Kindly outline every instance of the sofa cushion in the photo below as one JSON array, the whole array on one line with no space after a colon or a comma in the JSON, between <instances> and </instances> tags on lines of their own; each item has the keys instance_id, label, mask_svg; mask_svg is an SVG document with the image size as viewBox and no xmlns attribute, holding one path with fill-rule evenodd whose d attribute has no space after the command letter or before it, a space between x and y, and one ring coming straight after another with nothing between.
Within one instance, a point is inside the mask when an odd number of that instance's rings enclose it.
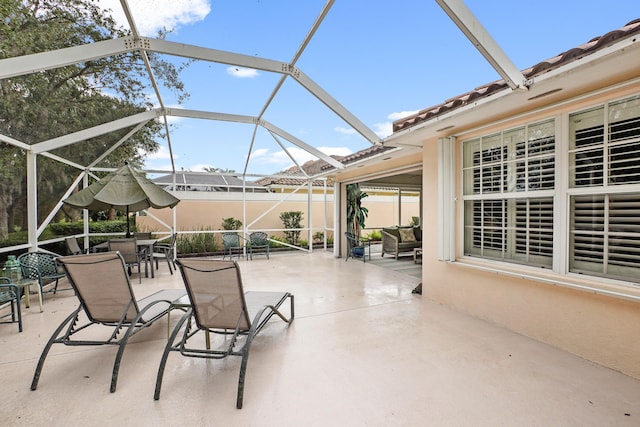
<instances>
[{"instance_id":1,"label":"sofa cushion","mask_svg":"<svg viewBox=\"0 0 640 427\"><path fill-rule=\"evenodd\" d=\"M413 228L402 228L397 231L399 231L400 241L403 243L413 243L417 241Z\"/></svg>"}]
</instances>

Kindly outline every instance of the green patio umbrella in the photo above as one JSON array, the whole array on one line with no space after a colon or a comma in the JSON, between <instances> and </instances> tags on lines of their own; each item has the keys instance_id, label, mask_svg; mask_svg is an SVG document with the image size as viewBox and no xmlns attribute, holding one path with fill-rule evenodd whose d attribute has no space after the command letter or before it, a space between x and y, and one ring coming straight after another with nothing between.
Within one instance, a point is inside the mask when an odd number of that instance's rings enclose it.
<instances>
[{"instance_id":1,"label":"green patio umbrella","mask_svg":"<svg viewBox=\"0 0 640 427\"><path fill-rule=\"evenodd\" d=\"M127 219L127 236L130 236L129 223L129 211L134 212L149 208L163 208L176 206L181 201L148 179L140 172L135 170L125 162L124 166L67 198L62 202L74 207L99 211L108 210L112 208L126 213Z\"/></svg>"}]
</instances>

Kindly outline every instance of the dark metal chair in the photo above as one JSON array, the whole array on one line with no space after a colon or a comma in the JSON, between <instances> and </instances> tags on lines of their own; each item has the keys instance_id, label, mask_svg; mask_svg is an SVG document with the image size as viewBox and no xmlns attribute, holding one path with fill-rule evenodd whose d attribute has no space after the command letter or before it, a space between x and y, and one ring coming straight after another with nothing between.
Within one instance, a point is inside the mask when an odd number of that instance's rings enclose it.
<instances>
[{"instance_id":1,"label":"dark metal chair","mask_svg":"<svg viewBox=\"0 0 640 427\"><path fill-rule=\"evenodd\" d=\"M10 316L12 320L0 321L0 323L18 323L19 332L22 332L22 326L21 307L20 303L21 295L20 289L12 283L10 279L5 277L0 277L0 306L10 305L11 313L0 316L0 320Z\"/></svg>"},{"instance_id":2,"label":"dark metal chair","mask_svg":"<svg viewBox=\"0 0 640 427\"><path fill-rule=\"evenodd\" d=\"M88 248L87 248L83 250L78 243L77 239L74 237L67 237L65 240L68 251L73 255L84 254L88 253Z\"/></svg>"},{"instance_id":3,"label":"dark metal chair","mask_svg":"<svg viewBox=\"0 0 640 427\"><path fill-rule=\"evenodd\" d=\"M177 236L174 232L169 243L160 242L155 244L153 247L152 259L156 264L156 270L159 264L159 260L163 259L167 262L170 273L173 274L173 270L175 270L176 266L174 262L175 254L175 249Z\"/></svg>"},{"instance_id":4,"label":"dark metal chair","mask_svg":"<svg viewBox=\"0 0 640 427\"><path fill-rule=\"evenodd\" d=\"M259 249L264 249L264 253L266 254L266 258L269 259L269 242L268 235L264 232L254 232L249 235L249 246L250 258L251 260L255 249L261 250Z\"/></svg>"},{"instance_id":5,"label":"dark metal chair","mask_svg":"<svg viewBox=\"0 0 640 427\"><path fill-rule=\"evenodd\" d=\"M152 239L152 232L134 232L133 235L134 238L141 240L147 240Z\"/></svg>"},{"instance_id":6,"label":"dark metal chair","mask_svg":"<svg viewBox=\"0 0 640 427\"><path fill-rule=\"evenodd\" d=\"M345 236L347 241L347 255L344 261L347 261L350 257L355 258L361 258L366 263L366 254L368 249L369 261L371 258L371 251L370 246L371 242L368 238L361 237L349 232L345 232Z\"/></svg>"},{"instance_id":7,"label":"dark metal chair","mask_svg":"<svg viewBox=\"0 0 640 427\"><path fill-rule=\"evenodd\" d=\"M238 232L226 232L222 234L223 246L223 260L228 254L231 259L233 256L234 252L237 252L238 256L243 256L244 254L245 245L248 241L246 239L238 234Z\"/></svg>"},{"instance_id":8,"label":"dark metal chair","mask_svg":"<svg viewBox=\"0 0 640 427\"><path fill-rule=\"evenodd\" d=\"M150 326L173 309L172 303L187 294L183 289L169 289L161 290L137 301L130 283L123 257L115 252L60 257L60 261L79 300L79 306L57 327L44 348L37 365L30 390L36 390L45 360L53 344L62 344L70 346L85 346L112 345L119 346L113 368L110 391L115 393L120 364L123 353L130 337ZM106 340L86 339L92 336L79 333L92 326L104 326L113 331Z\"/></svg>"},{"instance_id":9,"label":"dark metal chair","mask_svg":"<svg viewBox=\"0 0 640 427\"><path fill-rule=\"evenodd\" d=\"M238 263L232 260L190 259L176 260L184 281L191 304L187 312L176 325L168 341L161 359L157 377L154 399L159 400L165 366L170 352L174 351L188 357L215 359L222 359L228 356L242 356L236 403L238 409L242 409L245 375L250 347L254 338L266 325L274 314L290 325L294 318L294 296L287 292L244 292ZM210 333L222 335L220 346L215 350L211 349L208 340L205 347L200 339L188 341L200 332L206 335ZM290 317L286 318L279 309L288 298L290 302ZM176 342L177 336L184 327L182 337Z\"/></svg>"},{"instance_id":10,"label":"dark metal chair","mask_svg":"<svg viewBox=\"0 0 640 427\"><path fill-rule=\"evenodd\" d=\"M57 261L59 256L55 254L43 252L29 252L20 255L17 259L19 261L23 278L37 281L43 294L45 293L44 286L50 283L55 282L52 292L55 294L57 290L59 279L66 277L64 270L59 265Z\"/></svg>"},{"instance_id":11,"label":"dark metal chair","mask_svg":"<svg viewBox=\"0 0 640 427\"><path fill-rule=\"evenodd\" d=\"M141 264L143 260L147 263L147 258L145 250L139 252L136 240L135 238L123 238L121 239L112 239L108 241L109 251L114 252L119 252L122 256L127 267L127 271L131 274L131 270L134 266L138 268L139 283L141 283L142 272L141 271ZM146 269L147 264L145 264Z\"/></svg>"}]
</instances>

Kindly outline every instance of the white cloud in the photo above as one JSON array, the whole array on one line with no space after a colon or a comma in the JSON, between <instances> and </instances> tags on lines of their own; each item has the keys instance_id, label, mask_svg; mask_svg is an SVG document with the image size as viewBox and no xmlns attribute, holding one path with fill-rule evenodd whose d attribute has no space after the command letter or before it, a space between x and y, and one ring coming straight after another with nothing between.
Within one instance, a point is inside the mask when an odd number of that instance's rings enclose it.
<instances>
[{"instance_id":1,"label":"white cloud","mask_svg":"<svg viewBox=\"0 0 640 427\"><path fill-rule=\"evenodd\" d=\"M419 110L413 111L406 111L396 112L390 113L387 117L389 121L378 123L373 124L373 129L376 134L381 138L385 138L393 133L392 127L393 121L407 117L412 115L418 112Z\"/></svg>"},{"instance_id":2,"label":"white cloud","mask_svg":"<svg viewBox=\"0 0 640 427\"><path fill-rule=\"evenodd\" d=\"M355 129L351 128L339 127L335 127L334 130L335 131L346 135L350 135L355 134L357 133Z\"/></svg>"},{"instance_id":3,"label":"white cloud","mask_svg":"<svg viewBox=\"0 0 640 427\"><path fill-rule=\"evenodd\" d=\"M209 164L196 164L189 167L189 171L196 172L203 172L208 168L213 168L213 165Z\"/></svg>"},{"instance_id":4,"label":"white cloud","mask_svg":"<svg viewBox=\"0 0 640 427\"><path fill-rule=\"evenodd\" d=\"M373 130L380 138L384 138L392 134L392 122L388 121L389 122L375 123L373 126Z\"/></svg>"},{"instance_id":5,"label":"white cloud","mask_svg":"<svg viewBox=\"0 0 640 427\"><path fill-rule=\"evenodd\" d=\"M288 168L294 165L294 164L289 157L283 150L275 152L271 152L267 149L256 149L251 156L250 165L254 162L261 165L269 165L284 169ZM310 160L318 160L314 155L299 147L289 147L288 151L300 165L301 165ZM317 147L318 150L325 154L330 155L346 156L352 154L352 150L347 147Z\"/></svg>"},{"instance_id":6,"label":"white cloud","mask_svg":"<svg viewBox=\"0 0 640 427\"><path fill-rule=\"evenodd\" d=\"M387 118L393 121L407 117L412 115L418 113L419 110L416 110L412 111L408 111L394 112L388 115Z\"/></svg>"},{"instance_id":7,"label":"white cloud","mask_svg":"<svg viewBox=\"0 0 640 427\"><path fill-rule=\"evenodd\" d=\"M151 153L146 156L147 160L161 160L170 159L170 155L169 151L167 147L163 145L160 145L159 149L156 153ZM176 157L178 156L173 156Z\"/></svg>"},{"instance_id":8,"label":"white cloud","mask_svg":"<svg viewBox=\"0 0 640 427\"><path fill-rule=\"evenodd\" d=\"M158 30L166 28L170 30L174 30L181 26L195 23L203 20L211 12L210 0L129 0L129 6L138 30L143 36L152 36L156 34ZM100 6L104 9L111 9L113 17L118 24L128 29L128 22L120 4L120 0L98 0Z\"/></svg>"},{"instance_id":9,"label":"white cloud","mask_svg":"<svg viewBox=\"0 0 640 427\"><path fill-rule=\"evenodd\" d=\"M234 77L241 78L254 78L259 75L258 70L231 66L227 68L227 74L228 74Z\"/></svg>"}]
</instances>

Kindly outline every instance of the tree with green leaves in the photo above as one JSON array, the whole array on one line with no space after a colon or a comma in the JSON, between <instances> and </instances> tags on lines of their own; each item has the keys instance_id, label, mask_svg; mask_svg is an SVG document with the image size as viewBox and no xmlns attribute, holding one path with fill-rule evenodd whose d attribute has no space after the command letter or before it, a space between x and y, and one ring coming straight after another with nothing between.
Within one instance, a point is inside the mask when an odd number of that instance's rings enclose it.
<instances>
[{"instance_id":1,"label":"tree with green leaves","mask_svg":"<svg viewBox=\"0 0 640 427\"><path fill-rule=\"evenodd\" d=\"M361 191L359 184L349 184L346 189L347 201L347 231L359 237L361 230L365 228L365 221L368 216L368 209L362 205L362 200L368 196L368 194Z\"/></svg>"},{"instance_id":2,"label":"tree with green leaves","mask_svg":"<svg viewBox=\"0 0 640 427\"><path fill-rule=\"evenodd\" d=\"M294 246L298 243L301 231L295 229L301 229L302 227L303 212L299 211L286 211L280 213L279 217L283 223L285 229L288 229L284 233L286 241Z\"/></svg>"},{"instance_id":3,"label":"tree with green leaves","mask_svg":"<svg viewBox=\"0 0 640 427\"><path fill-rule=\"evenodd\" d=\"M146 96L150 86L145 65L139 51L86 61L58 68L0 80L0 134L30 145L132 115L152 107ZM111 17L98 7L98 2L87 0L0 0L0 59L15 57L118 38L129 35L127 30L117 26ZM6 238L9 229L14 226L26 224L26 171L24 150L0 141L0 229L0 238ZM39 156L37 173L39 222L46 216L78 173L77 169L43 156ZM141 167L145 155L158 150L156 139L163 136L163 127L157 120L146 125L104 159L99 167L118 167L126 160L135 167ZM125 136L132 128L126 128L76 144L54 150L53 154L81 165L88 164ZM183 65L177 66L149 52L149 60L158 80L176 93L179 103L188 96L178 75Z\"/></svg>"}]
</instances>

